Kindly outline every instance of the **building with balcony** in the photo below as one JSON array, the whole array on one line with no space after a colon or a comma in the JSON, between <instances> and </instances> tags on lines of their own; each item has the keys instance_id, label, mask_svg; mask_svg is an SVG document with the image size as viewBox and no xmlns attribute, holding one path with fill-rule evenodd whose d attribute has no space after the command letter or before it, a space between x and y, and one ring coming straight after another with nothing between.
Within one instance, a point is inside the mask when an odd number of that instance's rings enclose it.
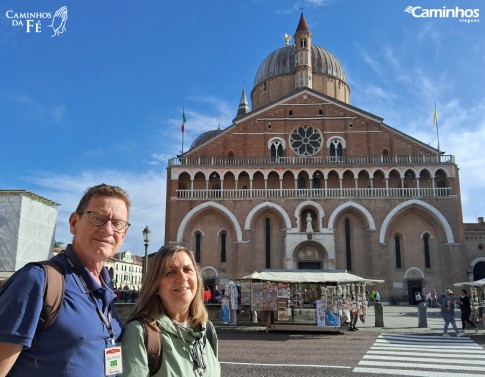
<instances>
[{"instance_id":1,"label":"building with balcony","mask_svg":"<svg viewBox=\"0 0 485 377\"><path fill-rule=\"evenodd\" d=\"M124 251L116 254L111 258L106 261L106 267L108 270L115 290L136 291L140 290L142 278L142 258L136 255L134 255L129 251Z\"/></svg>"},{"instance_id":2,"label":"building with balcony","mask_svg":"<svg viewBox=\"0 0 485 377\"><path fill-rule=\"evenodd\" d=\"M377 287L383 298L413 298L415 290L445 289L454 282L466 280L485 262L469 256L463 246L464 239L458 167L453 155L446 154L385 123L382 118L350 104L350 90L344 70L336 57L323 48L313 44L313 37L302 13L294 37L294 44L289 43L268 55L258 69L251 94L251 111L244 88L237 114L229 127L204 133L195 140L188 151L169 161L167 172L167 186L165 238L167 244L181 244L193 250L207 280L219 284L265 269L290 269L345 270L367 278L384 279L385 283Z\"/></svg>"}]
</instances>

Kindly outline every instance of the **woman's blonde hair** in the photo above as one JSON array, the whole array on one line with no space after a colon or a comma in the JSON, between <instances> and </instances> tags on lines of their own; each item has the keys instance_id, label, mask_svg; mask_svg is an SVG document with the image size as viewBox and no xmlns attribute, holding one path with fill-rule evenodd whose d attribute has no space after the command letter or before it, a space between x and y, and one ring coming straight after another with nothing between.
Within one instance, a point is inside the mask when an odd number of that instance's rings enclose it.
<instances>
[{"instance_id":1,"label":"woman's blonde hair","mask_svg":"<svg viewBox=\"0 0 485 377\"><path fill-rule=\"evenodd\" d=\"M193 252L181 246L165 246L158 250L154 257L150 260L148 271L144 278L137 303L133 311L128 320L128 322L134 319L144 319L152 324L157 318L166 313L162 300L158 295L158 290L161 280L166 274L176 254L180 252L185 252L190 258L195 270L197 278L197 287L195 296L189 308L189 317L192 322L193 326L208 322L208 314L203 301L203 280L195 260Z\"/></svg>"}]
</instances>

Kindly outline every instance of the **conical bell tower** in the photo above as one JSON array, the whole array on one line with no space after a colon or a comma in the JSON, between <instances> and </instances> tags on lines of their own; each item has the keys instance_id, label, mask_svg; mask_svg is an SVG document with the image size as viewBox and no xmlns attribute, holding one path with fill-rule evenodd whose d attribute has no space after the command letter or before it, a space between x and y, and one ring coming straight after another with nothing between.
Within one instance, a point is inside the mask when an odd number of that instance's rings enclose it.
<instances>
[{"instance_id":1,"label":"conical bell tower","mask_svg":"<svg viewBox=\"0 0 485 377\"><path fill-rule=\"evenodd\" d=\"M306 87L311 88L313 87L312 82L312 36L302 12L297 29L294 35L295 47L295 88Z\"/></svg>"}]
</instances>

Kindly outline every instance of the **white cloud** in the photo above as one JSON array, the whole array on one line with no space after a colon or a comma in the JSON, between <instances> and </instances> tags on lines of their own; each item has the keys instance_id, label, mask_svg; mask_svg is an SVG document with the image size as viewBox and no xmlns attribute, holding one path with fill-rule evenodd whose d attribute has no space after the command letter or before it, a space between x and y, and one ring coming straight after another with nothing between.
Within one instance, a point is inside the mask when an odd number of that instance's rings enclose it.
<instances>
[{"instance_id":1,"label":"white cloud","mask_svg":"<svg viewBox=\"0 0 485 377\"><path fill-rule=\"evenodd\" d=\"M20 109L19 114L23 115L32 113L32 116L42 118L57 124L63 124L68 118L68 109L66 105L62 104L58 104L54 105L45 103L21 91L6 93L0 93L0 99L8 103L14 108L16 107Z\"/></svg>"},{"instance_id":2,"label":"white cloud","mask_svg":"<svg viewBox=\"0 0 485 377\"><path fill-rule=\"evenodd\" d=\"M379 78L386 78L377 86L375 76L363 74L353 78L352 86L357 89L353 92L353 98L358 100L352 104L384 118L385 123L435 148L438 146L438 136L433 127L433 119L434 103L437 102L440 151L448 155L454 155L459 169L463 216L464 222L475 222L477 216L485 216L485 200L483 194L485 190L485 178L483 164L483 147L485 143L485 122L482 117L485 112L485 97L468 100L464 84L446 65L437 70L433 62L421 61L423 59L409 59L410 51L416 51L408 45L401 44L398 51L386 45L371 56L365 52L361 52L364 60L369 68L369 72L376 73ZM422 32L429 31L433 34L428 36L433 42L434 48L439 48L441 42L440 35L430 26L426 26ZM383 56L382 62L379 57Z\"/></svg>"}]
</instances>

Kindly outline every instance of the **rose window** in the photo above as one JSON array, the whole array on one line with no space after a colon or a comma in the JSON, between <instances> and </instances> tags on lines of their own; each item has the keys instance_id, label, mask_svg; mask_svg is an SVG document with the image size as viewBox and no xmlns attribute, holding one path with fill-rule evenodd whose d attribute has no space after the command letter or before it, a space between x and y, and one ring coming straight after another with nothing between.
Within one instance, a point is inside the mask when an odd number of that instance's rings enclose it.
<instances>
[{"instance_id":1,"label":"rose window","mask_svg":"<svg viewBox=\"0 0 485 377\"><path fill-rule=\"evenodd\" d=\"M289 142L291 147L295 153L301 156L310 156L316 154L321 148L323 143L323 139L322 135L319 130L311 126L300 126L295 129L291 132Z\"/></svg>"}]
</instances>

